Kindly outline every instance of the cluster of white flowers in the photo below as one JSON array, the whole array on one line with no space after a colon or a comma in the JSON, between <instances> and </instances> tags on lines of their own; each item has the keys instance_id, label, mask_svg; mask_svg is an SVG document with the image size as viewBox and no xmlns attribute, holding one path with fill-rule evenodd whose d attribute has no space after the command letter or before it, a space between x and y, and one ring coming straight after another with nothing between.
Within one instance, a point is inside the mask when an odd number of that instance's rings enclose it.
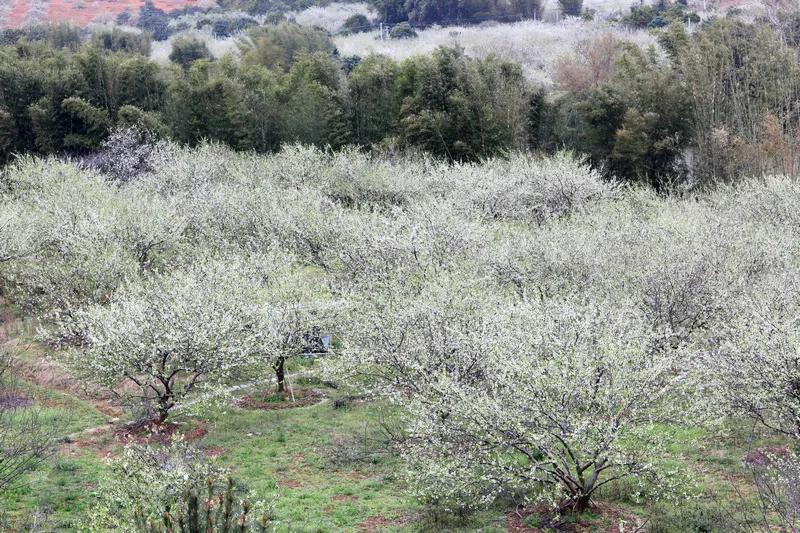
<instances>
[{"instance_id":1,"label":"cluster of white flowers","mask_svg":"<svg viewBox=\"0 0 800 533\"><path fill-rule=\"evenodd\" d=\"M548 159L518 155L479 164L447 165L423 158L379 159L352 151L333 153L293 145L273 157L234 153L215 144L191 149L167 147L153 159L151 171L121 185L66 161L26 159L6 170L0 202L0 275L5 294L45 316L57 316L72 346L67 360L86 380L119 390L123 380L138 384L137 394L156 399L163 414L195 391L207 392L302 350L305 335L316 327L334 335L336 348L324 365L332 377L398 403L406 421L406 438L400 447L419 493L431 500L470 508L509 493L574 509L585 508L601 486L627 475L644 481L665 473L657 468L666 453L660 423L696 424L729 415L749 417L800 440L800 342L797 334L800 185L779 176L689 198L663 198L645 190L620 188L605 182L566 153Z\"/></svg>"}]
</instances>

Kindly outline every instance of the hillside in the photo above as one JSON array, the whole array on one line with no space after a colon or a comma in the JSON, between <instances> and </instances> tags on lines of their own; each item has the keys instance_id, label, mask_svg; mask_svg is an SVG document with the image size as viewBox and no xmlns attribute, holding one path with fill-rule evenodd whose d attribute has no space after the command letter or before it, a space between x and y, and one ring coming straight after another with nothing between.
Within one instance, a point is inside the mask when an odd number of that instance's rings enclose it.
<instances>
[{"instance_id":1,"label":"hillside","mask_svg":"<svg viewBox=\"0 0 800 533\"><path fill-rule=\"evenodd\" d=\"M138 12L146 0L4 0L0 5L0 28L9 28L20 27L30 23L45 22L69 22L84 26L93 22L104 22L114 20L118 14L126 11L133 14ZM154 5L158 8L168 12L188 6L206 6L214 0L153 0Z\"/></svg>"}]
</instances>

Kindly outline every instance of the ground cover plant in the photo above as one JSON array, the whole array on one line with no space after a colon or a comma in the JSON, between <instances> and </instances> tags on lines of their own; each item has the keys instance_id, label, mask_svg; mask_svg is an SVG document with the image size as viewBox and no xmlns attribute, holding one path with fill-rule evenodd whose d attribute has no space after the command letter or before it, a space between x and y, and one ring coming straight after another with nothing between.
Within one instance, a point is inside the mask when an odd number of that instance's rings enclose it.
<instances>
[{"instance_id":1,"label":"ground cover plant","mask_svg":"<svg viewBox=\"0 0 800 533\"><path fill-rule=\"evenodd\" d=\"M422 155L384 156L292 145L271 156L240 153L210 142L191 149L164 142L137 164L106 171L79 161L26 157L3 169L0 279L4 298L1 341L11 355L21 403L1 414L13 417L35 413L41 440L0 500L8 528L104 531L160 531L160 515L178 523L244 521L255 531L571 530L744 531L790 528L796 519L797 409L794 388L797 254L796 215L800 191L792 179L774 175L680 197L608 180L568 152L551 157L520 154L474 163L447 163Z\"/></svg>"}]
</instances>

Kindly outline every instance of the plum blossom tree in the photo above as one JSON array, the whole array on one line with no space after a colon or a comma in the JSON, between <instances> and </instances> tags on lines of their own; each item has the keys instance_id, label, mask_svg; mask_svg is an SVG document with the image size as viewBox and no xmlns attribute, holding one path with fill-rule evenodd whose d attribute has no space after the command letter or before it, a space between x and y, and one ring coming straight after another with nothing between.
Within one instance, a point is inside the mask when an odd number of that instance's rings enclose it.
<instances>
[{"instance_id":1,"label":"plum blossom tree","mask_svg":"<svg viewBox=\"0 0 800 533\"><path fill-rule=\"evenodd\" d=\"M565 301L512 303L489 299L476 285L448 285L426 288L409 299L394 301L383 292L358 309L364 320L356 321L345 337L346 349L333 363L337 368L371 380L381 392L401 405L407 417L407 435L401 447L411 466L410 472L421 495L432 500L466 507L487 504L502 494L525 492L534 502L553 501L562 511L581 512L588 508L598 488L627 476L643 477L659 475L650 462L660 443L653 428L656 423L679 420L685 407L680 393L691 382L681 367L681 353L653 342L651 326L638 310L575 298Z\"/></svg>"},{"instance_id":2,"label":"plum blossom tree","mask_svg":"<svg viewBox=\"0 0 800 533\"><path fill-rule=\"evenodd\" d=\"M71 353L68 362L75 371L88 380L124 394L154 402L157 422L165 422L171 410L199 390L208 390L235 379L250 366L264 337L263 314L258 295L260 281L255 272L234 259L222 260L198 259L194 266L168 274L156 274L141 281L125 285L116 292L107 305L93 305L77 312L67 327L82 334L83 348ZM135 392L123 392L130 390L122 382L135 385Z\"/></svg>"},{"instance_id":3,"label":"plum blossom tree","mask_svg":"<svg viewBox=\"0 0 800 533\"><path fill-rule=\"evenodd\" d=\"M278 392L284 392L287 386L286 363L288 359L303 353L309 343L309 336L314 329L319 327L323 318L319 302L315 302L312 298L313 290L309 284L301 283L293 287L284 287L272 292L270 300L273 302L265 312L265 332L266 336L263 346L263 351L270 363L275 375Z\"/></svg>"},{"instance_id":4,"label":"plum blossom tree","mask_svg":"<svg viewBox=\"0 0 800 533\"><path fill-rule=\"evenodd\" d=\"M800 337L797 332L800 325L800 288L795 273L790 270L781 275L774 275L754 287L734 303L735 312L721 325L716 337L715 347L703 354L708 384L731 412L748 416L767 427L800 440Z\"/></svg>"},{"instance_id":5,"label":"plum blossom tree","mask_svg":"<svg viewBox=\"0 0 800 533\"><path fill-rule=\"evenodd\" d=\"M22 207L17 204L2 205L0 212L0 263L5 262L24 257L34 251L36 247L33 239L31 224L23 224Z\"/></svg>"}]
</instances>

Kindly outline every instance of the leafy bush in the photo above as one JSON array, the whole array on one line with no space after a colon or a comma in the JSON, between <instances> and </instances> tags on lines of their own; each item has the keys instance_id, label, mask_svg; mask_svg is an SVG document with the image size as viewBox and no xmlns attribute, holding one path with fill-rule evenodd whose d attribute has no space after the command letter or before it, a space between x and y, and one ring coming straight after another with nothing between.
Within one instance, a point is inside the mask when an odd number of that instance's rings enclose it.
<instances>
[{"instance_id":1,"label":"leafy bush","mask_svg":"<svg viewBox=\"0 0 800 533\"><path fill-rule=\"evenodd\" d=\"M581 15L583 7L583 0L559 0L559 5L561 9L562 14L568 16L572 16L576 17Z\"/></svg>"},{"instance_id":2,"label":"leafy bush","mask_svg":"<svg viewBox=\"0 0 800 533\"><path fill-rule=\"evenodd\" d=\"M115 28L92 34L92 40L96 46L108 51L115 52L137 53L146 57L150 55L150 51L151 45L149 36L144 33L127 32L115 27Z\"/></svg>"},{"instance_id":3,"label":"leafy bush","mask_svg":"<svg viewBox=\"0 0 800 533\"><path fill-rule=\"evenodd\" d=\"M416 38L417 34L413 27L407 22L402 22L393 26L389 33L390 38L395 39L405 39Z\"/></svg>"},{"instance_id":4,"label":"leafy bush","mask_svg":"<svg viewBox=\"0 0 800 533\"><path fill-rule=\"evenodd\" d=\"M353 14L346 19L342 25L341 31L349 33L359 33L369 31L373 26L365 15L358 13L360 14Z\"/></svg>"},{"instance_id":5,"label":"leafy bush","mask_svg":"<svg viewBox=\"0 0 800 533\"><path fill-rule=\"evenodd\" d=\"M172 41L172 50L169 56L170 61L175 63L186 69L195 61L202 59L210 59L211 55L204 41L194 37L180 37Z\"/></svg>"},{"instance_id":6,"label":"leafy bush","mask_svg":"<svg viewBox=\"0 0 800 533\"><path fill-rule=\"evenodd\" d=\"M150 33L155 41L165 41L170 35L169 22L169 18L164 11L155 7L151 0L147 0L140 9L138 19L138 27Z\"/></svg>"}]
</instances>

